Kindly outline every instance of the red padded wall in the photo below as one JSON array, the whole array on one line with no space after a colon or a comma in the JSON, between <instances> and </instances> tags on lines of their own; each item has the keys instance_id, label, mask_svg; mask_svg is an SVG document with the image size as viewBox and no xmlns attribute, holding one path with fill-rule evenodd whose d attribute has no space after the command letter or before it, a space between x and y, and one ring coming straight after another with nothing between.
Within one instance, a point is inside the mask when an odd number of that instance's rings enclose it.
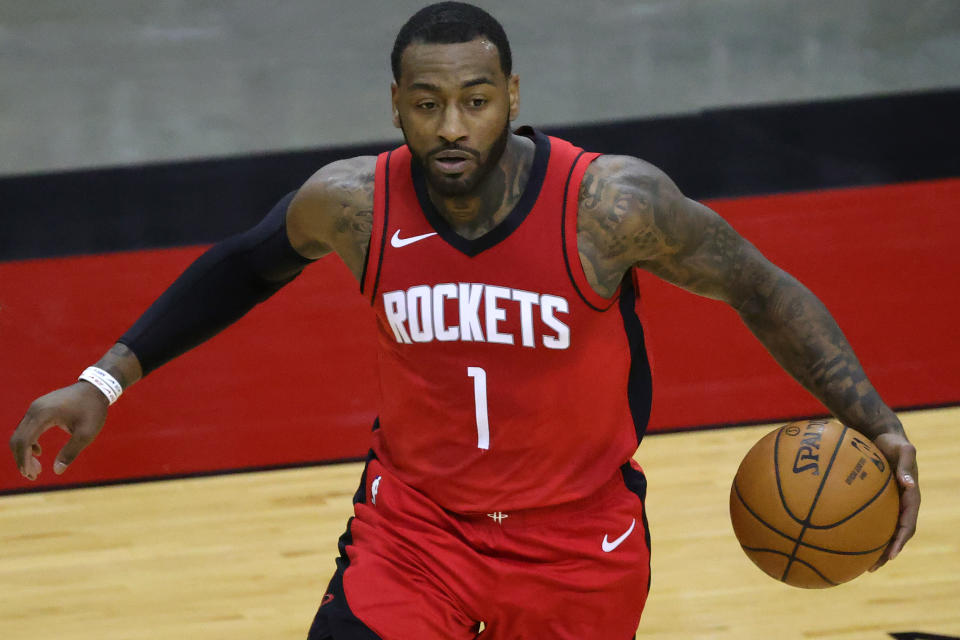
<instances>
[{"instance_id":1,"label":"red padded wall","mask_svg":"<svg viewBox=\"0 0 960 640\"><path fill-rule=\"evenodd\" d=\"M35 484L21 479L8 453L0 462L0 490L360 457L366 451L376 395L371 315L348 271L335 259L326 259L225 333L161 369L129 391L113 409L103 433L62 478L50 473L54 453L66 437L56 429L43 436L45 472ZM954 326L960 311L960 257L954 243L960 235L960 179L715 201L708 202L768 256L807 284L832 310L886 401L897 407L960 402L960 342ZM0 264L0 423L6 439L35 395L71 382L80 371L99 356L202 249L188 248ZM783 372L725 305L695 297L651 277L644 277L642 308L654 373L654 406L651 429L779 419L825 411Z\"/></svg>"},{"instance_id":2,"label":"red padded wall","mask_svg":"<svg viewBox=\"0 0 960 640\"><path fill-rule=\"evenodd\" d=\"M956 319L960 311L960 257L954 242L960 227L960 179L892 186L849 189L715 201L708 203L771 259L806 284L833 313L882 397L895 408L960 402L960 340L956 332ZM699 298L649 276L645 278L644 314L650 332L649 347L654 365L654 428L752 421L825 413L820 404L783 372L728 306Z\"/></svg>"}]
</instances>

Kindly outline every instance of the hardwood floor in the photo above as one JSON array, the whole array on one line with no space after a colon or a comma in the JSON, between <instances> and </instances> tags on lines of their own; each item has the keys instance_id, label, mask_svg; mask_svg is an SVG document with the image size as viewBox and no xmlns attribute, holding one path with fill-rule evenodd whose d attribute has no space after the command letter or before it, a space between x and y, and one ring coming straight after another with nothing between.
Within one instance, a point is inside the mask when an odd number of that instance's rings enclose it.
<instances>
[{"instance_id":1,"label":"hardwood floor","mask_svg":"<svg viewBox=\"0 0 960 640\"><path fill-rule=\"evenodd\" d=\"M330 466L0 497L0 636L3 640L88 639L303 639L333 568L337 540L349 515L361 464ZM649 436L637 454L649 478L648 508L653 540L653 586L637 638L646 639L823 638L840 640L889 638L889 632L918 631L960 637L960 466L960 445L953 435L960 420L960 407L902 414L908 433L918 446L924 502L918 532L901 557L880 571L832 589L807 591L784 586L761 573L740 550L728 520L727 499L731 479L743 454L770 426L740 428Z\"/></svg>"}]
</instances>

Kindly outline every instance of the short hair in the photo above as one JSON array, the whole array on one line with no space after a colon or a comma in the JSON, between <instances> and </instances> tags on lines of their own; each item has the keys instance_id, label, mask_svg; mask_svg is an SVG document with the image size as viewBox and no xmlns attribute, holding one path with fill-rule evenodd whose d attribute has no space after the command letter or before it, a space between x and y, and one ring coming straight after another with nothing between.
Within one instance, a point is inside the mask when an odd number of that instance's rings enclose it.
<instances>
[{"instance_id":1,"label":"short hair","mask_svg":"<svg viewBox=\"0 0 960 640\"><path fill-rule=\"evenodd\" d=\"M510 46L505 33L499 22L483 9L463 2L439 2L428 6L415 13L403 26L397 35L391 55L391 63L394 80L399 81L402 52L413 42L433 44L449 44L469 42L479 37L486 38L498 48L501 69L508 78L512 70L512 59Z\"/></svg>"}]
</instances>

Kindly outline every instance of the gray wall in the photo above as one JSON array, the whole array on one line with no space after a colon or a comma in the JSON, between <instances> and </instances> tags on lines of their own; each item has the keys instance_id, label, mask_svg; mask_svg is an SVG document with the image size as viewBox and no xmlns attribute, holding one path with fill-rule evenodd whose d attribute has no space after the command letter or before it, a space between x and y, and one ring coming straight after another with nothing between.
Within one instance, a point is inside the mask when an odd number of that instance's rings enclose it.
<instances>
[{"instance_id":1,"label":"gray wall","mask_svg":"<svg viewBox=\"0 0 960 640\"><path fill-rule=\"evenodd\" d=\"M424 2L360 0L337 2L318 0L0 0L0 175L399 139L389 120L389 52L398 26ZM960 0L666 0L571 2L480 0L504 25L513 45L522 98L521 122L543 125L580 123L688 112L706 107L792 101L960 86Z\"/></svg>"}]
</instances>

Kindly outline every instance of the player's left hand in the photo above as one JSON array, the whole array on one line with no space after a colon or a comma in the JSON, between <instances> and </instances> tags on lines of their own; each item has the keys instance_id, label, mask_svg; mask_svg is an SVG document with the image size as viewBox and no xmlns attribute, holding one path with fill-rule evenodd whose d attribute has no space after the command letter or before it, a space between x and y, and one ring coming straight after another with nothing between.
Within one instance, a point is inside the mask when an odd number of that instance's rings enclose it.
<instances>
[{"instance_id":1,"label":"player's left hand","mask_svg":"<svg viewBox=\"0 0 960 640\"><path fill-rule=\"evenodd\" d=\"M874 571L897 556L907 542L915 533L921 499L916 458L916 449L902 433L884 433L877 437L874 442L890 463L900 491L900 511L898 524L893 537L885 552L870 571Z\"/></svg>"}]
</instances>

